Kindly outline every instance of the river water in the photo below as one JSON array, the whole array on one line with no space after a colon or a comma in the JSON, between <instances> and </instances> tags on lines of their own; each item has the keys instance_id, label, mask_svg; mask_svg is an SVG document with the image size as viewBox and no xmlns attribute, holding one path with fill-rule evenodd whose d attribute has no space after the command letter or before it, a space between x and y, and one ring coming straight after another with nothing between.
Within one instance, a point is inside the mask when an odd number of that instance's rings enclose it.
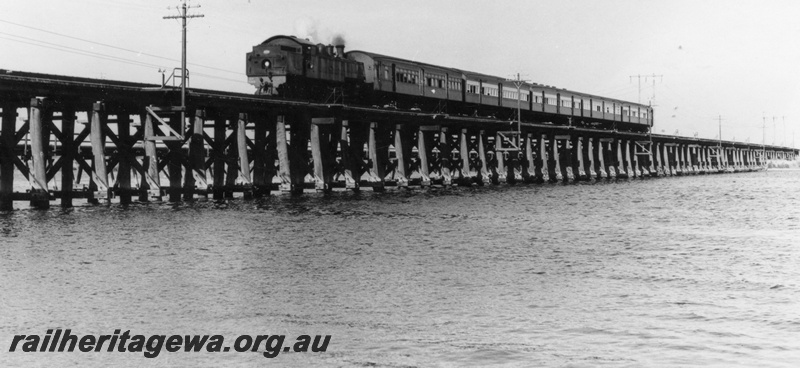
<instances>
[{"instance_id":1,"label":"river water","mask_svg":"<svg viewBox=\"0 0 800 368\"><path fill-rule=\"evenodd\" d=\"M766 172L562 185L530 185L402 191L269 196L264 199L188 203L91 206L43 211L24 209L0 214L0 366L289 366L421 367L436 366L656 367L795 367L800 365L800 170L771 170ZM149 360L140 353L8 353L13 334L40 334L52 328L71 328L74 334L112 334L116 328L135 334L220 334L231 340L241 334L285 334L288 341L299 335L332 335L326 353L283 353L270 360L257 353L163 353Z\"/></svg>"}]
</instances>

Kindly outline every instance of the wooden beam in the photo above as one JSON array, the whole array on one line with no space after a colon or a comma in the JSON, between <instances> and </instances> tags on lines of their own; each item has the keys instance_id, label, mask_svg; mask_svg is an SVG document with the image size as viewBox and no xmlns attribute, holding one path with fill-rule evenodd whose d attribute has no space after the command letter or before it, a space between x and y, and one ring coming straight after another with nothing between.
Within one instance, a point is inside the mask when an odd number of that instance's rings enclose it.
<instances>
[{"instance_id":1,"label":"wooden beam","mask_svg":"<svg viewBox=\"0 0 800 368\"><path fill-rule=\"evenodd\" d=\"M225 160L226 138L226 121L220 118L214 119L214 134L212 147L213 163L213 199L219 200L224 198L225 184Z\"/></svg>"},{"instance_id":2,"label":"wooden beam","mask_svg":"<svg viewBox=\"0 0 800 368\"><path fill-rule=\"evenodd\" d=\"M244 197L247 198L252 197L252 178L250 168L250 162L248 150L248 140L246 134L246 128L249 120L248 115L244 113L240 113L238 117L237 126L237 145L239 161L239 176L244 180L246 188L244 192Z\"/></svg>"},{"instance_id":3,"label":"wooden beam","mask_svg":"<svg viewBox=\"0 0 800 368\"><path fill-rule=\"evenodd\" d=\"M500 150L502 143L502 134L498 132L495 136L494 147L494 155L496 164L493 169L495 170L494 175L498 183L507 183L507 171L505 167L505 156L504 151Z\"/></svg>"},{"instance_id":4,"label":"wooden beam","mask_svg":"<svg viewBox=\"0 0 800 368\"><path fill-rule=\"evenodd\" d=\"M274 166L275 158L275 131L274 114L266 114L266 118L262 115L257 116L254 122L254 137L253 160L253 193L255 197L260 197L270 194L272 178L275 172Z\"/></svg>"},{"instance_id":5,"label":"wooden beam","mask_svg":"<svg viewBox=\"0 0 800 368\"><path fill-rule=\"evenodd\" d=\"M439 133L439 147L440 155L439 159L440 173L444 186L448 186L452 185L451 162L450 160L452 151L452 147L450 141L450 134L447 127L442 127Z\"/></svg>"},{"instance_id":6,"label":"wooden beam","mask_svg":"<svg viewBox=\"0 0 800 368\"><path fill-rule=\"evenodd\" d=\"M373 191L383 191L384 187L385 169L388 156L387 148L381 144L384 140L380 138L383 136L383 130L379 127L378 123L372 122L369 129L368 148L369 159L371 162L371 167L369 173L369 180L371 183Z\"/></svg>"},{"instance_id":7,"label":"wooden beam","mask_svg":"<svg viewBox=\"0 0 800 368\"><path fill-rule=\"evenodd\" d=\"M332 168L329 164L326 156L329 151L330 134L326 126L314 122L320 118L312 119L310 134L311 148L314 170L314 175L315 189L319 192L331 192ZM324 124L327 124L327 120L324 120Z\"/></svg>"},{"instance_id":8,"label":"wooden beam","mask_svg":"<svg viewBox=\"0 0 800 368\"><path fill-rule=\"evenodd\" d=\"M469 134L467 129L461 129L459 136L459 152L461 161L460 178L460 185L465 186L471 186L474 178L471 172L470 166L469 145Z\"/></svg>"},{"instance_id":9,"label":"wooden beam","mask_svg":"<svg viewBox=\"0 0 800 368\"><path fill-rule=\"evenodd\" d=\"M183 170L182 159L182 141L164 141L168 149L167 158L167 167L169 179L168 199L172 202L180 202L184 189L182 181ZM184 137L186 132L181 130L186 126L177 113L170 116L168 125L166 127L175 132L181 132L173 135Z\"/></svg>"},{"instance_id":10,"label":"wooden beam","mask_svg":"<svg viewBox=\"0 0 800 368\"><path fill-rule=\"evenodd\" d=\"M537 173L537 181L542 182L549 182L551 177L549 167L549 162L547 150L547 134L541 133L538 140L538 150L539 154L537 158L537 162L536 164L538 168Z\"/></svg>"},{"instance_id":11,"label":"wooden beam","mask_svg":"<svg viewBox=\"0 0 800 368\"><path fill-rule=\"evenodd\" d=\"M279 164L279 170L278 174L280 181L280 191L285 192L291 192L292 190L291 174L292 168L290 164L290 160L288 146L287 133L285 119L284 115L280 115L276 117L276 142Z\"/></svg>"},{"instance_id":12,"label":"wooden beam","mask_svg":"<svg viewBox=\"0 0 800 368\"><path fill-rule=\"evenodd\" d=\"M479 181L485 185L492 184L492 177L489 166L489 162L487 158L486 151L486 138L484 130L480 130L477 137L478 143L478 153L480 161L481 166L479 172Z\"/></svg>"},{"instance_id":13,"label":"wooden beam","mask_svg":"<svg viewBox=\"0 0 800 368\"><path fill-rule=\"evenodd\" d=\"M184 179L184 186L186 190L184 194L184 199L192 200L195 196L206 197L206 192L208 188L208 181L205 167L206 153L203 134L206 115L205 109L196 109L192 127L192 132L189 136L189 166Z\"/></svg>"},{"instance_id":14,"label":"wooden beam","mask_svg":"<svg viewBox=\"0 0 800 368\"><path fill-rule=\"evenodd\" d=\"M396 124L394 131L394 143L396 160L395 177L398 187L404 188L408 188L410 172L409 173L410 161L410 143L406 133L401 124Z\"/></svg>"},{"instance_id":15,"label":"wooden beam","mask_svg":"<svg viewBox=\"0 0 800 368\"><path fill-rule=\"evenodd\" d=\"M33 98L31 101L29 117L31 149L30 181L32 184L30 205L34 208L41 209L45 209L49 208L49 193L46 178L46 159L44 149L48 141L44 136L43 130L44 122L47 113L44 98Z\"/></svg>"},{"instance_id":16,"label":"wooden beam","mask_svg":"<svg viewBox=\"0 0 800 368\"><path fill-rule=\"evenodd\" d=\"M290 179L292 187L291 192L297 194L303 193L306 175L309 173L308 156L308 147L310 135L310 118L307 112L293 114L294 121L291 121L290 132L291 143L289 148L290 164L292 166Z\"/></svg>"},{"instance_id":17,"label":"wooden beam","mask_svg":"<svg viewBox=\"0 0 800 368\"><path fill-rule=\"evenodd\" d=\"M130 133L130 118L128 114L117 114L117 126L119 142L117 145L119 160L119 167L117 177L117 185L120 191L119 195L121 204L127 204L131 203L131 161L135 159L131 151L132 147ZM70 163L68 171L72 172ZM65 161L64 171L67 167ZM72 139L70 132L69 139Z\"/></svg>"},{"instance_id":18,"label":"wooden beam","mask_svg":"<svg viewBox=\"0 0 800 368\"><path fill-rule=\"evenodd\" d=\"M350 146L350 142L348 139L348 130L352 131L355 135L355 129L352 129L348 121L343 121L339 129L338 139L339 149L341 153L341 157L343 170L343 174L345 182L345 188L355 191L359 191L360 167L360 157L358 154L357 150ZM361 148L363 151L363 143Z\"/></svg>"},{"instance_id":19,"label":"wooden beam","mask_svg":"<svg viewBox=\"0 0 800 368\"><path fill-rule=\"evenodd\" d=\"M228 119L226 125L230 127L232 131L231 135L226 139L225 158L226 165L225 176L225 185L224 198L233 198L233 195L236 182L240 172L239 161L239 152L238 145L239 127L238 123Z\"/></svg>"},{"instance_id":20,"label":"wooden beam","mask_svg":"<svg viewBox=\"0 0 800 368\"><path fill-rule=\"evenodd\" d=\"M430 170L430 162L432 150L432 141L431 143L432 135L431 130L425 130L421 126L417 134L417 143L419 162L419 166L418 171L421 177L421 187L428 187L431 185Z\"/></svg>"},{"instance_id":21,"label":"wooden beam","mask_svg":"<svg viewBox=\"0 0 800 368\"><path fill-rule=\"evenodd\" d=\"M154 141L144 140L145 153L142 164L143 168L140 187L144 190L140 196L140 201L161 201L162 199L160 180L159 160L157 154L156 145ZM150 114L144 113L139 116L144 118L144 136L152 136L155 134L154 123Z\"/></svg>"},{"instance_id":22,"label":"wooden beam","mask_svg":"<svg viewBox=\"0 0 800 368\"><path fill-rule=\"evenodd\" d=\"M534 139L533 133L528 133L520 137L524 137L524 145L525 159L526 163L525 166L525 170L523 170L523 179L527 182L534 182L536 179L536 162L534 157L533 146L532 140Z\"/></svg>"},{"instance_id":23,"label":"wooden beam","mask_svg":"<svg viewBox=\"0 0 800 368\"><path fill-rule=\"evenodd\" d=\"M16 155L14 151L17 142L16 137L16 122L17 114L15 105L5 102L2 106L2 124L0 127L0 211L13 210L13 199L12 199L14 183L14 159Z\"/></svg>"},{"instance_id":24,"label":"wooden beam","mask_svg":"<svg viewBox=\"0 0 800 368\"><path fill-rule=\"evenodd\" d=\"M559 147L559 143L555 135L550 135L552 147L553 161L553 171L555 175L555 181L560 182L564 181L564 177L563 168L561 164L561 153Z\"/></svg>"}]
</instances>

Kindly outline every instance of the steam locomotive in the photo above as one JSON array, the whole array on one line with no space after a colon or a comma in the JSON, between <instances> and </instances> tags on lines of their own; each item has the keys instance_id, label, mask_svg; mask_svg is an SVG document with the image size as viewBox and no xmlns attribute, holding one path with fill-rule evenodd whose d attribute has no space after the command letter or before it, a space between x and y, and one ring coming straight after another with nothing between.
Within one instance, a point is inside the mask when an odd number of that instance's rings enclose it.
<instances>
[{"instance_id":1,"label":"steam locomotive","mask_svg":"<svg viewBox=\"0 0 800 368\"><path fill-rule=\"evenodd\" d=\"M381 108L403 109L504 119L515 118L518 107L523 120L640 132L646 132L653 124L653 110L650 106L582 93L534 83L515 83L499 77L452 68L444 67L362 51L344 52L344 45L331 45L317 44L292 36L278 35L266 40L247 54L246 67L248 82L257 89L256 93L280 98L374 106Z\"/></svg>"}]
</instances>

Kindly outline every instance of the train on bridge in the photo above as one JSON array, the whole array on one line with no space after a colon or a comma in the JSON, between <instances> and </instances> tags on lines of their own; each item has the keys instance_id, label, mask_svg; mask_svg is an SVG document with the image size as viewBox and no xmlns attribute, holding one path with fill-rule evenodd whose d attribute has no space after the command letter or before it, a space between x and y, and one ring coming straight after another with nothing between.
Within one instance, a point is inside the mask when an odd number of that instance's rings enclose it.
<instances>
[{"instance_id":1,"label":"train on bridge","mask_svg":"<svg viewBox=\"0 0 800 368\"><path fill-rule=\"evenodd\" d=\"M792 148L728 141L651 134L653 107L531 83L518 83L494 76L428 64L362 51L344 52L344 46L326 46L289 36L275 36L254 47L247 57L247 75L257 94L194 89L183 89L168 86L0 70L0 211L13 209L13 201L29 201L33 208L48 208L55 198L69 208L74 198L84 198L90 203L109 203L114 197L124 204L134 201L161 201L166 194L170 201L231 198L235 192L245 197L267 195L274 190L299 194L308 189L327 192L335 188L384 190L385 186L408 187L493 185L503 183L539 183L752 171L764 168L768 160L796 158L799 152ZM509 121L518 120L517 131L509 131Z\"/></svg>"},{"instance_id":2,"label":"train on bridge","mask_svg":"<svg viewBox=\"0 0 800 368\"><path fill-rule=\"evenodd\" d=\"M490 75L434 65L363 51L344 51L344 45L330 45L318 44L293 36L277 35L253 47L246 57L246 71L249 83L258 89L256 93L280 98L308 100L316 102L341 102L347 97L347 104L361 104L369 106L486 117L511 120L517 117L517 110L523 120L635 132L647 132L653 124L653 108L650 106L582 93L534 83L522 83Z\"/></svg>"}]
</instances>

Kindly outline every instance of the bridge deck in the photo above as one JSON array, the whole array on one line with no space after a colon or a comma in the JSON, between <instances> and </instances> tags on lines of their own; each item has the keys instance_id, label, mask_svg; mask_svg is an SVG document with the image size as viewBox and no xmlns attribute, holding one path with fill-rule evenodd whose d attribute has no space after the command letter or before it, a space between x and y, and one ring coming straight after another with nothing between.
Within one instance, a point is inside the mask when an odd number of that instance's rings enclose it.
<instances>
[{"instance_id":1,"label":"bridge deck","mask_svg":"<svg viewBox=\"0 0 800 368\"><path fill-rule=\"evenodd\" d=\"M545 119L522 122L520 132L514 133L517 124L507 120L339 104L311 103L214 90L188 89L185 121L179 116L180 89L147 84L0 70L0 106L3 115L0 130L0 209L12 209L14 200L30 201L36 207L49 207L50 201L59 198L62 206L71 206L73 197L97 201L161 200L166 193L170 200L231 197L235 191L259 197L275 190L299 193L308 186L324 192L338 186L354 190L364 187L380 190L387 186L482 185L510 182L538 182L630 178L757 170L770 159L793 158L799 153L792 148L551 124ZM15 186L24 189L15 191L14 176L26 178Z\"/></svg>"}]
</instances>

